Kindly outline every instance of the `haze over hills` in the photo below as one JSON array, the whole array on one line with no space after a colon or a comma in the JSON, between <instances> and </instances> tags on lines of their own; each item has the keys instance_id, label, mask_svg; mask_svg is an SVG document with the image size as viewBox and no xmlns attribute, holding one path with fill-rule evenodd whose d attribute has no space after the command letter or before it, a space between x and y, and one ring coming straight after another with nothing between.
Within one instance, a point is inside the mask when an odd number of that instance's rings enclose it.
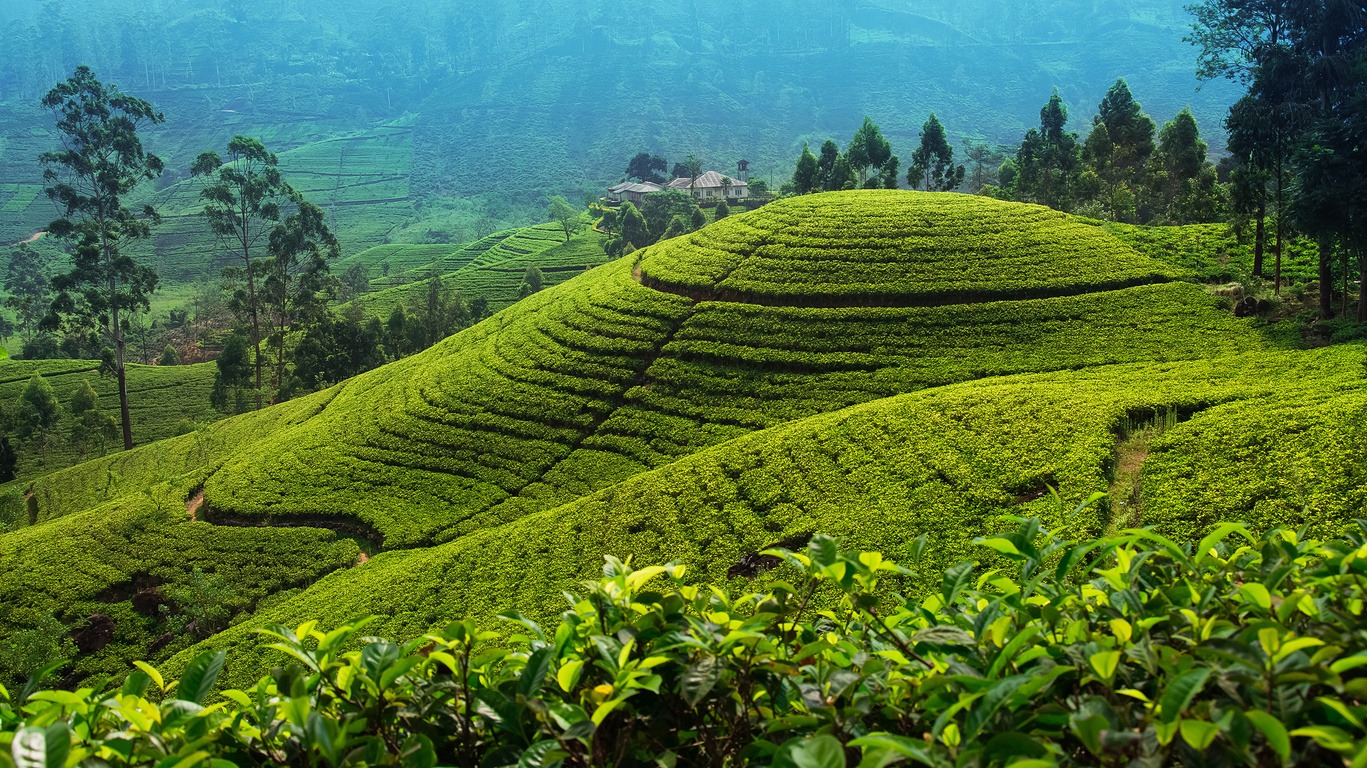
<instances>
[{"instance_id":1,"label":"haze over hills","mask_svg":"<svg viewBox=\"0 0 1367 768\"><path fill-rule=\"evenodd\" d=\"M91 64L102 77L154 102L169 118L147 141L169 161L162 187L184 178L192 157L245 131L281 151L346 138L286 156L286 170L313 175L317 197L340 219L346 249L435 235L461 243L537 216L547 194L593 192L620 178L627 159L638 150L657 151L674 160L694 152L711 167L730 172L742 157L775 186L788 175L803 141L846 140L866 114L875 117L897 149L906 157L927 114L937 112L955 140L968 136L998 143L1016 143L1056 86L1072 107L1072 129L1083 133L1105 89L1124 76L1149 113L1162 121L1191 103L1206 133L1216 137L1234 90L1221 81L1196 90L1193 49L1182 40L1190 21L1179 0L1081 4L1013 2L989 9L986 4L862 2L850 5L803 1L757 4L713 2L574 5L547 3L412 4L362 0L339 4L295 3L281 16L279 3L233 0L214 5L175 0L151 4L103 0L75 7L49 2L39 27L36 5L13 6L8 44L0 55L0 185L38 185L35 156L52 142L50 118L35 108L37 97L79 62ZM0 243L23 238L52 216L34 187L0 186ZM173 251L172 235L161 235L161 251Z\"/></svg>"}]
</instances>

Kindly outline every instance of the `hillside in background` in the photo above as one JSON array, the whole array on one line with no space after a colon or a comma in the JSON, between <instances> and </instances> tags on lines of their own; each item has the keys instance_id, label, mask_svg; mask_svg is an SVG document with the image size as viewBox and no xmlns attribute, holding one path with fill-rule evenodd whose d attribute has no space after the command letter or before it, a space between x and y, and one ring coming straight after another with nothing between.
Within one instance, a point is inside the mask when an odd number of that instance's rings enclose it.
<instances>
[{"instance_id":1,"label":"hillside in background","mask_svg":"<svg viewBox=\"0 0 1367 768\"><path fill-rule=\"evenodd\" d=\"M1072 128L1083 133L1105 89L1123 75L1150 114L1163 121L1191 103L1207 134L1216 135L1235 91L1220 81L1196 91L1193 49L1182 40L1190 21L1179 0L1136 0L1124 3L1010 2L1002 9L983 4L863 2L835 4L807 0L754 4L699 0L686 3L402 3L362 0L342 4L253 0L133 2L102 0L83 4L23 3L11 7L0 73L0 244L25 238L53 217L41 195L35 157L55 141L49 117L35 108L38 97L80 63L91 64L102 78L154 102L169 118L147 143L167 159L170 171L161 183L171 222L157 238L156 255L165 268L194 272L211 261L212 243L193 235L192 196L176 186L199 151L222 147L235 132L256 135L281 152L286 174L334 216L348 254L382 242L465 242L539 218L547 194L594 191L619 178L630 156L645 149L678 160L693 152L716 170L731 171L742 157L774 185L788 176L804 140L845 142L866 113L874 117L905 160L928 113L936 111L954 138L1016 143L1057 86L1072 108Z\"/></svg>"},{"instance_id":2,"label":"hillside in background","mask_svg":"<svg viewBox=\"0 0 1367 768\"><path fill-rule=\"evenodd\" d=\"M780 201L579 274L415 355L307 397L1 489L0 580L0 643L75 656L71 678L120 670L133 658L166 659L198 642L242 648L231 674L240 682L260 671L250 630L268 622L381 613L377 634L417 634L460 614L486 623L508 608L545 618L561 609L561 591L598 571L604 554L686 562L700 583L747 578L737 563L767 545L817 532L841 535L858 546L899 553L920 533L935 542L929 573L967 554L971 538L999 527L1002 514L1036 514L1089 535L1141 523L1188 541L1217 520L1242 519L1259 528L1306 523L1327 533L1353 517L1367 499L1360 445L1367 390L1362 346L1294 350L1263 321L1233 318L1226 302L1192 280L1208 253L1127 230L1136 248L1096 224L1040 207L951 194L868 191L815 195ZM1112 500L1065 522L1046 491L1054 486L1068 503L1108 489Z\"/></svg>"}]
</instances>

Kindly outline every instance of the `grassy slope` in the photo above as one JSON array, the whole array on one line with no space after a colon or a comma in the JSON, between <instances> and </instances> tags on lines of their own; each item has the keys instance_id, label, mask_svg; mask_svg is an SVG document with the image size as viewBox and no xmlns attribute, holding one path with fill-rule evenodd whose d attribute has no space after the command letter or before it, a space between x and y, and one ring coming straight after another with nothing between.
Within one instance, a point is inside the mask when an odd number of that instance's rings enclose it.
<instances>
[{"instance_id":1,"label":"grassy slope","mask_svg":"<svg viewBox=\"0 0 1367 768\"><path fill-rule=\"evenodd\" d=\"M749 431L898 393L980 376L1135 361L1203 357L1258 348L1261 338L1221 312L1197 286L1164 283L1078 297L939 307L800 309L704 302L641 286L626 259L560 286L411 360L355 380L318 419L274 438L262 454L232 461L205 485L210 504L233 513L265 517L326 511L358 518L381 531L393 547L445 540L560 503ZM903 273L888 272L889 286L925 273L917 254L944 253L951 239L965 252L977 233L962 228L983 202L966 196L852 193L786 202L716 225L723 234L766 226L775 239L796 219L807 231L824 220L828 239L868 218L868 210L886 204L888 216L920 214L959 229L955 237L932 228L893 243L883 262L906 267ZM1019 210L1041 232L1032 258L1060 263L1036 284L1066 292L1110 285L1100 253L1138 275L1162 275L1165 269L1091 228L1039 208L988 203L994 211ZM658 262L706 267L705 254L686 262L682 251L702 235L647 250L641 271L648 274ZM700 267L687 280L709 291L730 279L723 272L702 283ZM787 295L800 281L772 284L772 295ZM825 219L809 215L813 205L823 205ZM1073 235L1084 238L1082 247L1069 250Z\"/></svg>"},{"instance_id":2,"label":"grassy slope","mask_svg":"<svg viewBox=\"0 0 1367 768\"><path fill-rule=\"evenodd\" d=\"M160 613L135 610L132 598L138 591L154 590L160 596L188 583L194 568L223 580L232 611L250 610L268 599L279 599L338 568L357 564L358 544L327 530L312 528L232 528L191 521L187 500L202 481L233 451L249 450L264 434L314 416L334 393L323 392L263 411L228 419L204 430L110 456L42 477L32 484L39 523L0 536L0 645L40 625L45 615L76 629L101 616L113 620L112 644L97 655L82 655L74 670L81 673L120 673L131 658L153 658L194 642L190 636L163 637L168 625Z\"/></svg>"},{"instance_id":3,"label":"grassy slope","mask_svg":"<svg viewBox=\"0 0 1367 768\"><path fill-rule=\"evenodd\" d=\"M1039 206L1014 204L953 193L911 195L894 191L877 190L802 196L731 218L693 234L666 242L652 250L642 263L642 277L669 289L706 292L723 297L763 303L930 304L1086 292L1162 281L1175 276L1174 271L1126 246L1123 242L1073 217Z\"/></svg>"},{"instance_id":4,"label":"grassy slope","mask_svg":"<svg viewBox=\"0 0 1367 768\"><path fill-rule=\"evenodd\" d=\"M176 508L202 483L216 512L279 525L363 520L384 535L386 548L450 544L413 553L385 553L370 562L395 564L384 591L416 578L393 608L403 626L425 627L454 609L441 579L491 597L481 612L503 608L526 580L529 600L565 586L614 544L653 557L721 541L703 572L713 573L734 553L769 543L812 513L783 494L830 495L826 510L947 509L960 532L1050 477L1076 495L1101 486L1115 422L1132 409L1219 402L1291 385L1327 392L1361 376L1361 356L1355 352L1305 354L1257 352L1267 344L1247 323L1230 318L1199 286L1172 282L1067 297L965 305L796 308L704 301L642 286L627 258L551 288L425 352L296 403L225 421L190 435L55 474L36 483L38 526L19 532L29 551L76 515L102 541L57 556L102 562L133 535L127 527L97 534L107 517L86 512L104 500L132 498L168 525L189 525ZM777 428L705 455L744 455L754 474L700 471L711 459L683 457L766 428ZM887 400L902 393L989 376L1128 363L1141 365L1013 381L993 379ZM48 607L99 598L91 582L36 601ZM805 491L787 481L832 464L850 469L852 480L834 474ZM676 504L688 526L666 530L648 523L651 510ZM325 579L316 594L369 587L369 566L355 571L359 580ZM490 592L466 578L477 555L490 558ZM857 517L836 532L877 534L884 517ZM907 425L878 436L892 403ZM308 566L316 575L337 567L329 549ZM1238 363L1153 363L1245 354ZM1054 272L1055 288L1088 289L1067 282L1082 269ZM150 628L126 645L120 653L150 648ZM21 580L24 566L16 556L0 582ZM937 403L942 416L920 422L925 403ZM1065 238L1053 255L1061 263L1074 258ZM1157 274L1164 269L1127 254L1133 266ZM831 431L854 413L845 439ZM432 582L401 570L432 571ZM135 576L117 568L108 582ZM820 415L864 403L843 416ZM848 224L837 217L827 224L835 232ZM1000 462L1023 456L1015 469ZM888 527L890 537L913 529Z\"/></svg>"},{"instance_id":5,"label":"grassy slope","mask_svg":"<svg viewBox=\"0 0 1367 768\"><path fill-rule=\"evenodd\" d=\"M602 236L595 232L581 232L566 243L562 229L555 224L543 224L490 236L451 254L441 264L452 267L447 269L437 265L414 269L390 278L395 286L366 294L352 301L370 315L385 319L397 305L417 306L423 301L426 291L425 281L439 268L444 286L456 290L467 302L480 298L486 299L491 310L497 311L517 302L527 268L535 266L543 272L543 287L551 287L606 261Z\"/></svg>"},{"instance_id":6,"label":"grassy slope","mask_svg":"<svg viewBox=\"0 0 1367 768\"><path fill-rule=\"evenodd\" d=\"M927 574L974 553L970 540L997 525L1001 514L1040 514L1058 524L1059 510L1047 496L1031 502L1048 483L1063 487L1070 502L1106 486L1120 425L1169 409L1197 415L1163 434L1155 472L1145 485L1145 521L1180 537L1193 537L1214 519L1243 519L1258 527L1311 521L1317 533L1327 533L1360 512L1367 461L1355 446L1367 408L1363 347L1344 347L1314 352L1259 352L1212 361L1128 365L977 381L887 399L755 433L569 503L425 550L381 554L360 568L336 574L211 641L215 647L231 647L245 677L260 669L255 626L321 616L326 625L354 615L383 615L373 632L389 636L414 636L461 615L494 627L496 614L513 609L544 620L562 608L561 590L596 573L607 553L644 562L683 561L698 582L723 582L740 556L796 534L824 531L857 546L899 555L915 536L926 533L933 545ZM1104 506L1067 522L1086 534L1101 532L1108 523ZM1287 483L1269 488L1265 477L1294 476L1320 492L1310 496ZM1276 445L1273 451L1246 455L1238 446ZM1217 470L1199 473L1199 484L1186 474L1194 467Z\"/></svg>"},{"instance_id":7,"label":"grassy slope","mask_svg":"<svg viewBox=\"0 0 1367 768\"><path fill-rule=\"evenodd\" d=\"M222 417L210 406L209 395L213 384L214 368L212 364L177 366L128 365L128 391L135 442L142 444L181 434L187 426L212 421ZM52 386L63 408L62 417L49 447L42 455L20 444L19 482L91 458L91 454L80 456L70 448L67 438L71 424L68 412L71 396L87 380L99 395L101 410L117 419L119 408L116 379L100 375L95 361L63 360L2 360L0 364L0 403L7 409L14 409L24 388L35 373L43 375ZM122 442L114 440L105 448L117 451ZM5 513L0 505L0 529L4 525ZM4 494L6 487L0 485L0 494Z\"/></svg>"}]
</instances>

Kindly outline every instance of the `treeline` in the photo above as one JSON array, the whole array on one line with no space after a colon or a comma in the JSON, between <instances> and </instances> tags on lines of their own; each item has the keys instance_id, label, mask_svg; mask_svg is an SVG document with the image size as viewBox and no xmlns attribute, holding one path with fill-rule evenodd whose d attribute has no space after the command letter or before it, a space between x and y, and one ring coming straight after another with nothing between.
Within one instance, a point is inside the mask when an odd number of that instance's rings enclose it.
<instances>
[{"instance_id":1,"label":"treeline","mask_svg":"<svg viewBox=\"0 0 1367 768\"><path fill-rule=\"evenodd\" d=\"M1226 222L1253 230L1253 277L1267 277L1267 253L1272 255L1271 283L1274 294L1283 287L1282 258L1291 235L1318 243L1318 315L1322 319L1334 318L1336 290L1340 300L1338 311L1346 315L1356 281L1358 322L1367 322L1367 44L1367 5L1346 0L1208 0L1191 8L1196 20L1189 40L1200 48L1199 75L1204 79L1227 78L1247 86L1247 94L1232 106L1225 121L1228 154L1214 165L1193 114L1185 108L1160 128L1144 111L1122 78L1100 102L1085 138L1068 129L1069 109L1056 91L1041 110L1039 127L1030 129L1017 146L997 149L969 141L963 150L968 164L956 164L945 130L933 113L924 125L906 182L915 189L963 191L1042 205L1098 219L1150 225ZM834 141L825 141L818 156L805 145L785 193L896 186L897 157L868 118L843 153Z\"/></svg>"},{"instance_id":2,"label":"treeline","mask_svg":"<svg viewBox=\"0 0 1367 768\"><path fill-rule=\"evenodd\" d=\"M1258 245L1255 273L1262 275L1265 220L1271 213L1276 221L1274 284L1280 286L1281 244L1284 228L1290 228L1318 242L1319 316L1326 319L1334 316L1333 300L1336 254L1342 283L1342 311L1346 314L1351 273L1356 269L1358 281L1357 321L1367 323L1367 6L1353 0L1206 0L1192 8L1197 20L1191 39L1200 49L1199 75L1205 79L1226 78L1247 86L1246 95L1231 108L1227 120L1230 154L1235 167L1233 190L1238 212L1256 220Z\"/></svg>"},{"instance_id":3,"label":"treeline","mask_svg":"<svg viewBox=\"0 0 1367 768\"><path fill-rule=\"evenodd\" d=\"M794 194L861 188L898 188L902 185L930 191L966 191L1007 200L1035 203L1100 219L1141 224L1179 224L1225 220L1230 204L1228 188L1207 156L1208 148L1190 111L1185 109L1159 129L1155 121L1142 111L1123 78L1107 91L1085 140L1067 129L1069 110L1057 90L1041 110L1039 129L1032 128L1013 151L969 140L963 150L967 163L955 163L955 150L940 119L933 112L923 125L905 177L898 176L900 162L878 125L867 117L843 152L834 140L825 141L817 154L805 145L791 181L782 190Z\"/></svg>"}]
</instances>

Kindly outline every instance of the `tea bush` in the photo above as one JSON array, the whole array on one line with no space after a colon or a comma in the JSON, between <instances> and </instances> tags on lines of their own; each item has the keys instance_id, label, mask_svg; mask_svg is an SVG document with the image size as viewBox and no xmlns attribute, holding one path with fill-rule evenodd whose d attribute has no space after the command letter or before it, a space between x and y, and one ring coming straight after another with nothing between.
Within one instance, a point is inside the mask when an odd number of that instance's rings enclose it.
<instances>
[{"instance_id":1,"label":"tea bush","mask_svg":"<svg viewBox=\"0 0 1367 768\"><path fill-rule=\"evenodd\" d=\"M515 614L504 616L517 633L505 644L467 620L398 644L366 635L365 619L325 631L315 622L265 628L262 640L280 666L253 686L214 693L226 660L223 651L200 654L174 682L144 664L117 688L104 683L71 692L20 690L0 703L0 762L17 766L73 765L89 760L115 765L390 765L425 768L441 764L549 766L630 765L883 766L895 763L930 766L1272 766L1367 762L1367 620L1363 616L1367 522L1324 542L1284 528L1258 538L1238 523L1218 526L1193 548L1140 529L1097 541L1073 539L1018 517L1013 528L975 541L1000 566L984 570L966 560L936 574L934 588L918 593L902 589L930 544L916 539L905 567L874 552L842 552L834 539L817 535L803 551L769 550L764 556L777 577L758 591L740 593L688 584L679 564L643 568L609 557L601 579L583 584L555 624L545 627Z\"/></svg>"},{"instance_id":2,"label":"tea bush","mask_svg":"<svg viewBox=\"0 0 1367 768\"><path fill-rule=\"evenodd\" d=\"M512 607L537 620L553 618L564 588L593 574L603 555L630 556L640 562L680 561L701 583L726 583L738 562L773 543L818 531L837 536L857 547L902 557L907 542L925 534L937 543L927 562L930 574L972 555L972 539L990 532L1001 514L1033 514L1051 525L1063 524L1043 494L1047 484L1062 488L1070 502L1108 485L1122 426L1171 412L1193 415L1161 435L1169 464L1204 465L1209 447L1200 434L1213 428L1249 443L1274 442L1282 422L1248 422L1247 411L1260 408L1281 413L1288 427L1316 433L1335 428L1363 398L1363 349L1341 348L1308 353L1259 353L1214 361L1117 366L970 382L887 399L757 432L630 478L562 505L500 517L506 506L472 519L459 537L437 547L379 554L361 567L333 574L289 601L271 607L210 641L214 648L231 648L254 675L265 662L255 653L252 629L309 616L334 624L358 615L380 615L376 630L391 636L421 635L455 614L489 625L498 612ZM1257 505L1224 504L1220 512L1263 531L1289 520L1313 523L1315 534L1332 533L1361 513L1349 496L1304 498L1292 488L1262 489ZM1359 486L1367 471L1367 454L1347 449L1320 456L1309 451L1275 469L1264 465L1221 476L1210 474L1198 500L1243 498L1240 484L1254 474L1301 477L1309 487ZM1185 511L1190 487L1178 470L1163 484L1145 484L1142 516L1178 541L1191 542L1202 532L1167 510L1170 493L1177 513ZM1104 504L1069 522L1073 535L1102 535L1116 523Z\"/></svg>"},{"instance_id":3,"label":"tea bush","mask_svg":"<svg viewBox=\"0 0 1367 768\"><path fill-rule=\"evenodd\" d=\"M554 286L608 260L602 245L604 237L595 232L580 233L567 242L560 226L544 224L497 234L476 242L427 267L420 268L389 278L395 286L358 297L353 302L370 315L384 319L400 304L414 306L424 301L427 289L424 281L435 273L441 275L443 287L457 291L466 302L485 298L491 311L499 310L517 302L525 271L533 265L542 271L545 287Z\"/></svg>"},{"instance_id":4,"label":"tea bush","mask_svg":"<svg viewBox=\"0 0 1367 768\"><path fill-rule=\"evenodd\" d=\"M1171 279L1180 273L1141 254L1103 230L1047 208L1004 203L981 197L879 190L804 196L779 202L650 249L640 268L646 284L762 304L857 305L865 303L899 306L1045 297L1121 288Z\"/></svg>"}]
</instances>

